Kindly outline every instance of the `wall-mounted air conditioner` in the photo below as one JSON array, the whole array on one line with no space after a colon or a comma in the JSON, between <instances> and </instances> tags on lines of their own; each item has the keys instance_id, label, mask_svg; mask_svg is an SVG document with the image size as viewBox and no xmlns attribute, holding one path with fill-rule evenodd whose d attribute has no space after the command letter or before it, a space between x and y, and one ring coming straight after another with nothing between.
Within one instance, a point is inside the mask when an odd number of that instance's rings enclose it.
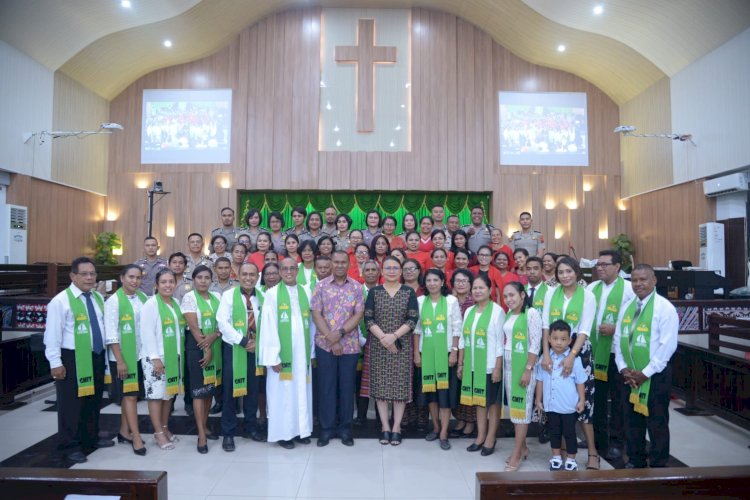
<instances>
[{"instance_id":1,"label":"wall-mounted air conditioner","mask_svg":"<svg viewBox=\"0 0 750 500\"><path fill-rule=\"evenodd\" d=\"M741 191L748 191L748 175L744 172L740 172L712 179L705 180L703 185L704 189L704 194L709 197L715 197Z\"/></svg>"}]
</instances>

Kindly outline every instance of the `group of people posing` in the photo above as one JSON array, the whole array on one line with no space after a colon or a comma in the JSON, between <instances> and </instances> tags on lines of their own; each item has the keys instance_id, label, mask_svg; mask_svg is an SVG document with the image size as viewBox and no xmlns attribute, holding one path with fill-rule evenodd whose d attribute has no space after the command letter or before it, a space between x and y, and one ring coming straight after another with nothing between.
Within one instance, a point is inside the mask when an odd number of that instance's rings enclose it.
<instances>
[{"instance_id":1,"label":"group of people posing","mask_svg":"<svg viewBox=\"0 0 750 500\"><path fill-rule=\"evenodd\" d=\"M292 211L293 227L283 233L280 213L269 215L269 230L261 229L260 211L249 209L245 229L234 228L234 210L222 209L222 226L212 232L210 256L203 254L203 237L195 232L188 237L188 256L176 251L165 262L157 257L158 243L153 237L144 241L145 258L122 268L120 289L106 301L97 293L94 263L84 257L72 262L71 287L50 301L45 342L58 394L61 443L72 461L85 461L86 449L113 444L96 440L106 352L122 395L122 425L117 440L131 444L136 454L146 455L145 441L139 432L136 405L139 393L146 395L156 445L168 451L177 439L167 425L182 379L198 427L197 452L208 453L208 440L220 439L208 430L207 419L213 397L221 411L222 449L233 452L238 424L234 400L243 396L243 438L277 443L284 448L311 443L314 413L319 421L318 447L338 437L345 446L354 445L352 425L365 421L370 398L375 400L382 445L401 445L405 420L411 413L430 415L424 438L450 450L452 437L473 439L466 451L493 455L502 407L508 406L516 441L504 465L505 471L517 471L529 454L525 438L532 419L541 422L549 434L552 451L550 470L577 470L576 422L581 424L588 448L587 469L599 469L599 450L612 460L627 455L627 467L664 466L669 458L668 402L671 383L670 359L676 348L678 323L675 307L655 292L656 278L650 265L636 265L629 281L621 277L621 255L612 249L600 252L596 268L598 280L586 286L576 259L545 252L543 235L531 229L531 214L520 215L521 230L504 243L502 231L485 223L483 207L472 208L472 224L462 227L439 206L418 222L410 213L401 220L406 232L394 236L396 221L371 210L363 230L350 230L351 220L333 209L308 214L299 206ZM645 431L652 442L646 453Z\"/></svg>"}]
</instances>

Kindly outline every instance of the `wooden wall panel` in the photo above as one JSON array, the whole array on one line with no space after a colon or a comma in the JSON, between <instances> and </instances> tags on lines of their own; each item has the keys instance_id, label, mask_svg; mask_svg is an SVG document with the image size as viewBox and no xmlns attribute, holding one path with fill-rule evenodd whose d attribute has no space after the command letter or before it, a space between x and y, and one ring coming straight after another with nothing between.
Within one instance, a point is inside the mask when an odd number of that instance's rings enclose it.
<instances>
[{"instance_id":1,"label":"wooden wall panel","mask_svg":"<svg viewBox=\"0 0 750 500\"><path fill-rule=\"evenodd\" d=\"M578 254L592 257L605 243L597 239L600 218L605 217L610 235L627 230L627 219L616 208L619 197L620 169L619 138L611 131L619 122L619 109L599 88L571 74L530 64L494 42L488 34L456 16L435 10L416 8L412 10L412 146L410 152L318 152L318 121L320 72L319 7L279 12L245 29L229 46L201 60L156 71L135 82L111 102L109 119L125 124L127 133L113 136L110 151L109 204L124 214L113 225L126 239L124 262L137 258L145 231L145 191L135 188L138 182L149 185L158 177L172 193L155 208L155 234L163 240L169 227L177 236L163 241L163 253L184 248L184 237L194 229L206 233L219 224L218 211L228 198L235 204L237 189L300 190L421 190L494 191L490 217L506 232L517 229L518 212L530 209L535 217L535 226L546 234L549 249L565 252L572 237ZM143 88L198 88L226 87L233 88L233 147L230 165L139 165L141 99ZM499 165L497 92L501 90L582 91L589 95L590 167L516 167ZM596 179L594 192L582 194L584 176ZM231 189L224 190L219 187L222 177L231 177ZM552 211L544 208L548 196L559 201ZM575 197L579 206L571 211L563 201ZM564 229L561 240L554 240L555 225Z\"/></svg>"},{"instance_id":2,"label":"wooden wall panel","mask_svg":"<svg viewBox=\"0 0 750 500\"><path fill-rule=\"evenodd\" d=\"M630 234L635 246L635 262L643 262L658 266L666 266L669 260L689 260L698 265L699 252L698 239L698 224L715 220L715 199L705 197L702 188L702 181L693 181L633 197L628 200L628 223L631 230Z\"/></svg>"},{"instance_id":3,"label":"wooden wall panel","mask_svg":"<svg viewBox=\"0 0 750 500\"><path fill-rule=\"evenodd\" d=\"M82 255L93 256L94 236L103 230L106 204L106 197L85 191L19 174L12 174L11 183L7 192L7 203L30 207L28 222L29 234L28 263L47 262L69 263L75 258Z\"/></svg>"}]
</instances>

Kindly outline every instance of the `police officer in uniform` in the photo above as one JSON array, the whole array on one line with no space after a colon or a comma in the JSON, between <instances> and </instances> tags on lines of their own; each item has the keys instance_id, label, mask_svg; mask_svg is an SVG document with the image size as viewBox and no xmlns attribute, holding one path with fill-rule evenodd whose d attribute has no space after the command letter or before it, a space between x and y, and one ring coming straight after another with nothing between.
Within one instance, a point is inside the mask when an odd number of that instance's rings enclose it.
<instances>
[{"instance_id":1,"label":"police officer in uniform","mask_svg":"<svg viewBox=\"0 0 750 500\"><path fill-rule=\"evenodd\" d=\"M491 244L491 232L494 228L494 226L487 224L483 224L484 210L482 206L478 205L471 208L471 216L472 224L465 225L461 228L469 237L467 244L469 250L475 254L477 253L480 247Z\"/></svg>"},{"instance_id":2,"label":"police officer in uniform","mask_svg":"<svg viewBox=\"0 0 750 500\"><path fill-rule=\"evenodd\" d=\"M214 229L211 232L211 238L217 235L223 235L227 240L227 248L231 248L236 241L240 230L234 225L235 221L235 211L230 207L223 207L221 213L222 226Z\"/></svg>"},{"instance_id":3,"label":"police officer in uniform","mask_svg":"<svg viewBox=\"0 0 750 500\"><path fill-rule=\"evenodd\" d=\"M188 237L188 253L186 257L186 267L184 276L192 282L192 273L195 268L200 265L206 266L213 271L213 264L208 255L203 254L203 236L199 233L191 233Z\"/></svg>"},{"instance_id":4,"label":"police officer in uniform","mask_svg":"<svg viewBox=\"0 0 750 500\"><path fill-rule=\"evenodd\" d=\"M167 261L157 256L159 245L157 239L152 236L147 236L144 241L144 249L145 257L141 258L133 263L141 269L142 279L139 289L147 295L152 296L155 291L155 276L160 270L168 266Z\"/></svg>"},{"instance_id":5,"label":"police officer in uniform","mask_svg":"<svg viewBox=\"0 0 750 500\"><path fill-rule=\"evenodd\" d=\"M532 219L530 212L522 212L519 218L519 222L522 230L513 232L509 239L511 247L514 251L519 248L523 248L527 250L530 256L536 256L540 257L544 255L546 248L543 235L541 232L531 229Z\"/></svg>"}]
</instances>

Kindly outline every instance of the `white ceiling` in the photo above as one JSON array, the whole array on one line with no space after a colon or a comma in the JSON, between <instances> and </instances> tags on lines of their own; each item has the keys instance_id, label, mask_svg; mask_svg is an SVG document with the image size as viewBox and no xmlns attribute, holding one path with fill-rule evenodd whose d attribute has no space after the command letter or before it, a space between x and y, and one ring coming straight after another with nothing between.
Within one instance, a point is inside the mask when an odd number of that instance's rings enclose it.
<instances>
[{"instance_id":1,"label":"white ceiling","mask_svg":"<svg viewBox=\"0 0 750 500\"><path fill-rule=\"evenodd\" d=\"M315 6L386 7L418 6L438 9L460 16L489 33L496 41L530 62L571 72L594 83L620 104L634 97L664 76L671 76L750 26L750 0L447 0L131 0L132 9L121 8L119 0L1 0L0 5L0 39L19 49L51 69L61 71L107 99L113 98L137 78L153 70L201 58L226 45L244 28L275 12L292 8ZM603 4L604 12L599 17L592 14L595 4ZM174 42L172 49L164 49L161 44L166 37ZM568 47L561 55L555 49L561 42Z\"/></svg>"}]
</instances>

